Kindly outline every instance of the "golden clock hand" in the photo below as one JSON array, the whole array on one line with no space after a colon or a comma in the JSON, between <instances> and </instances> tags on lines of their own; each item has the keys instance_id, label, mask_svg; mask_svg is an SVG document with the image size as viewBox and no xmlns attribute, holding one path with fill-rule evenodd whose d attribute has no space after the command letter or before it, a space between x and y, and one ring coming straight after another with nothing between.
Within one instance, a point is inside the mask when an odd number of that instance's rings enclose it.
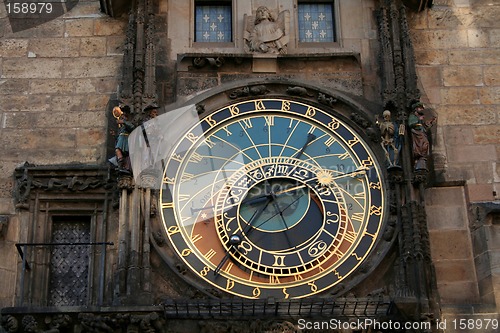
<instances>
[{"instance_id":1,"label":"golden clock hand","mask_svg":"<svg viewBox=\"0 0 500 333\"><path fill-rule=\"evenodd\" d=\"M236 234L230 237L230 245L225 255L221 260L217 266L214 271L214 276L218 276L220 271L222 267L228 259L230 254L229 249L236 245L238 245L241 241L241 236ZM253 221L261 215L267 207L274 199L272 195L268 195L268 198L265 205L260 208L261 209L256 210L249 220L247 226L244 231L243 229L241 233L242 234L246 234L247 230L251 230ZM233 236L238 236L237 238L235 237L233 239Z\"/></svg>"},{"instance_id":2,"label":"golden clock hand","mask_svg":"<svg viewBox=\"0 0 500 333\"><path fill-rule=\"evenodd\" d=\"M353 176L362 175L366 174L367 169L365 168L358 168L357 170L350 172L339 175L332 177L332 181L333 180L347 176Z\"/></svg>"},{"instance_id":3,"label":"golden clock hand","mask_svg":"<svg viewBox=\"0 0 500 333\"><path fill-rule=\"evenodd\" d=\"M277 211L287 231L289 230L288 224L287 224L285 219L283 215L283 212L279 207L278 203L276 201L272 201L273 205ZM285 232L285 236L287 240L287 242L290 248L292 247L292 245L287 232ZM276 199L276 194L273 194L273 198ZM296 246L293 246L294 249L296 249Z\"/></svg>"},{"instance_id":4,"label":"golden clock hand","mask_svg":"<svg viewBox=\"0 0 500 333\"><path fill-rule=\"evenodd\" d=\"M308 185L303 184L301 185L299 185L294 187L279 191L273 194L276 196L289 192L302 188L306 187Z\"/></svg>"}]
</instances>

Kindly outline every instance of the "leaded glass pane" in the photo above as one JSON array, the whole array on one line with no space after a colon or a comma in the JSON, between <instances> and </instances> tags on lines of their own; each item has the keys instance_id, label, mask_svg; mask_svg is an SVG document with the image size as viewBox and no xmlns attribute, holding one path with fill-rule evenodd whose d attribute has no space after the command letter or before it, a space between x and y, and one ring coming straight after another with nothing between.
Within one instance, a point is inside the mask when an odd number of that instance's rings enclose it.
<instances>
[{"instance_id":1,"label":"leaded glass pane","mask_svg":"<svg viewBox=\"0 0 500 333\"><path fill-rule=\"evenodd\" d=\"M333 17L333 2L331 3L298 3L299 42L335 42L335 28Z\"/></svg>"},{"instance_id":2,"label":"leaded glass pane","mask_svg":"<svg viewBox=\"0 0 500 333\"><path fill-rule=\"evenodd\" d=\"M195 22L195 42L232 42L231 13L231 5L196 5Z\"/></svg>"},{"instance_id":3,"label":"leaded glass pane","mask_svg":"<svg viewBox=\"0 0 500 333\"><path fill-rule=\"evenodd\" d=\"M89 265L89 255L90 247L87 245L54 245L58 243L90 243L90 224L87 218L83 217L79 219L71 218L67 220L59 219L53 223L52 241L51 252L49 289L49 305L56 306L74 306L87 304Z\"/></svg>"}]
</instances>

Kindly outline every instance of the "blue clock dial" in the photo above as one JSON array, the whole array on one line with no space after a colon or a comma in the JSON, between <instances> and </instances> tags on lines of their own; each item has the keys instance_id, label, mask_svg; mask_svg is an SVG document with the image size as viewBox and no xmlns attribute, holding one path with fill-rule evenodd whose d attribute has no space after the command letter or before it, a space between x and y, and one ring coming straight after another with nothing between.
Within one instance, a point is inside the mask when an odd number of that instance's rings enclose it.
<instances>
[{"instance_id":1,"label":"blue clock dial","mask_svg":"<svg viewBox=\"0 0 500 333\"><path fill-rule=\"evenodd\" d=\"M195 274L212 285L234 295L249 298L299 298L315 295L330 288L345 279L357 269L367 257L377 241L385 214L385 188L380 169L372 151L359 135L340 119L318 108L294 101L279 99L260 99L235 103L214 112L201 119L199 125L189 130L166 161L161 197L164 226L170 242L177 254Z\"/></svg>"}]
</instances>

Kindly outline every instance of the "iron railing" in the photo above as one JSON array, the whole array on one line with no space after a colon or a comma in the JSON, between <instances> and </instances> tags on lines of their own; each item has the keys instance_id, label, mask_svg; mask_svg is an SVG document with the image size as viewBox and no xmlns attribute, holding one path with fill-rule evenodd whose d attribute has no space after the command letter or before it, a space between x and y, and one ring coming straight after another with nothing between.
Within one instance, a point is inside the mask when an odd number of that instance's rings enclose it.
<instances>
[{"instance_id":1,"label":"iron railing","mask_svg":"<svg viewBox=\"0 0 500 333\"><path fill-rule=\"evenodd\" d=\"M184 300L168 299L163 302L164 313L167 318L195 318L199 319L206 318L229 317L237 316L242 317L308 317L353 318L375 318L388 314L392 306L392 302L387 299L381 298L339 298L335 299L331 298L323 299L305 299L278 301L268 300L240 300L236 299L224 300Z\"/></svg>"},{"instance_id":2,"label":"iron railing","mask_svg":"<svg viewBox=\"0 0 500 333\"><path fill-rule=\"evenodd\" d=\"M99 288L97 300L97 305L99 306L103 305L105 282L105 266L107 246L111 246L115 244L111 242L61 242L59 243L17 243L16 246L18 252L22 260L22 268L20 280L20 305L24 306L26 272L31 270L31 268L26 257L28 248L38 247L67 246L101 246L100 260L99 265L98 288Z\"/></svg>"}]
</instances>

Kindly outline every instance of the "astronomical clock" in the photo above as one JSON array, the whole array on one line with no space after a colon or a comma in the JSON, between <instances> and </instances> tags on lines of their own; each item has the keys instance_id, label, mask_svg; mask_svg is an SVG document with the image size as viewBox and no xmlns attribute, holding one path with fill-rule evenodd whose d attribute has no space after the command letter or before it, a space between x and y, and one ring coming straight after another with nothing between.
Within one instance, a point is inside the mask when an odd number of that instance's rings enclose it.
<instances>
[{"instance_id":1,"label":"astronomical clock","mask_svg":"<svg viewBox=\"0 0 500 333\"><path fill-rule=\"evenodd\" d=\"M162 230L175 258L188 272L185 277L196 286L214 290L223 297L235 296L248 299L295 299L320 296L340 283L346 284L372 254L380 239L387 213L387 192L382 169L366 135L355 128L355 124L332 108L297 98L284 97L250 96L249 98L229 100L226 104L200 113L199 122L187 128L163 163L163 174L160 195Z\"/></svg>"}]
</instances>

